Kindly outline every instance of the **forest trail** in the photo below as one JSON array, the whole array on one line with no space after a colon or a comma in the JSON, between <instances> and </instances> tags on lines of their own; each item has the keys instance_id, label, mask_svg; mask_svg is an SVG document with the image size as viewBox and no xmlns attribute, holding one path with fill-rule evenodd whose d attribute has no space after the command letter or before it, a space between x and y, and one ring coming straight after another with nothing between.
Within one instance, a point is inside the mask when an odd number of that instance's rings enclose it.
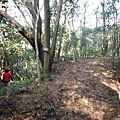
<instances>
[{"instance_id":1,"label":"forest trail","mask_svg":"<svg viewBox=\"0 0 120 120\"><path fill-rule=\"evenodd\" d=\"M120 84L113 79L112 69L111 58L106 58L86 59L81 59L76 62L70 61L64 61L60 63L55 63L53 70L56 77L55 77L50 80L46 79L45 81L41 82L33 82L28 86L27 90L15 93L16 92L11 92L7 98L3 100L0 97L0 120L120 120L120 103L119 99L120 93Z\"/></svg>"}]
</instances>

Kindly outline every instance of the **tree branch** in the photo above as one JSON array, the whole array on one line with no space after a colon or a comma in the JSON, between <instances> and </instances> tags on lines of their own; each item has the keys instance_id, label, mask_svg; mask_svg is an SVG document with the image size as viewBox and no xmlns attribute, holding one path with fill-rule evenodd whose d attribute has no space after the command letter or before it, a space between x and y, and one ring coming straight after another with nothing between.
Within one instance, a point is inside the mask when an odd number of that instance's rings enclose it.
<instances>
[{"instance_id":1,"label":"tree branch","mask_svg":"<svg viewBox=\"0 0 120 120\"><path fill-rule=\"evenodd\" d=\"M8 22L10 22L11 25L16 28L19 33L24 37L27 39L34 49L35 49L35 45L34 40L31 36L30 34L29 36L29 34L17 21L6 13L4 11L0 10L0 15L4 17Z\"/></svg>"},{"instance_id":2,"label":"tree branch","mask_svg":"<svg viewBox=\"0 0 120 120\"><path fill-rule=\"evenodd\" d=\"M10 23L13 27L17 29L17 30L23 37L27 39L35 51L36 51L35 46L35 39L30 36L32 35L29 35L29 34L17 21L6 13L4 11L0 10L0 16L3 16L9 23L10 21ZM39 54L40 52L39 57L43 66L44 62L43 57L44 59L43 54L43 49L42 51L43 46L41 42L40 37L38 41L39 52Z\"/></svg>"}]
</instances>

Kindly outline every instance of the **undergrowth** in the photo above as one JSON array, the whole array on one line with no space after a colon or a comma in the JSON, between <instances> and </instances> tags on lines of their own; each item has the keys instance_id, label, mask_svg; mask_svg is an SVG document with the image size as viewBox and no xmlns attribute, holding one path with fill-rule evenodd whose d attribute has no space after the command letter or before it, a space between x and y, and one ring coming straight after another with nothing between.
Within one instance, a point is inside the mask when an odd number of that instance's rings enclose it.
<instances>
[{"instance_id":1,"label":"undergrowth","mask_svg":"<svg viewBox=\"0 0 120 120\"><path fill-rule=\"evenodd\" d=\"M22 90L26 90L29 84L30 85L34 80L34 78L29 79L31 80L18 81L13 84L10 84L10 86L4 86L4 85L2 82L0 85L0 98L5 98L7 96L9 95L7 94L11 92L9 91L20 92Z\"/></svg>"}]
</instances>

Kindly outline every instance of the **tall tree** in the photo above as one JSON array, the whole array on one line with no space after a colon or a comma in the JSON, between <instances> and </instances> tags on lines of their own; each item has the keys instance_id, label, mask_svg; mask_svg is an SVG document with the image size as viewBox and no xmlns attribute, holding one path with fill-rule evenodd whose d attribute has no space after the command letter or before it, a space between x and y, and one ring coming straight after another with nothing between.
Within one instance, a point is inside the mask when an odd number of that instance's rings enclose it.
<instances>
[{"instance_id":1,"label":"tall tree","mask_svg":"<svg viewBox=\"0 0 120 120\"><path fill-rule=\"evenodd\" d=\"M47 76L45 74L49 72L50 70L50 65L49 64L50 60L49 62L50 54L50 11L49 0L44 0L44 12L45 26L45 37L44 52L44 76Z\"/></svg>"},{"instance_id":2,"label":"tall tree","mask_svg":"<svg viewBox=\"0 0 120 120\"><path fill-rule=\"evenodd\" d=\"M37 38L39 38L38 34L39 32L38 33L39 27L36 25L38 25L39 19L40 10L39 5L37 6L36 15L35 28L35 42L36 56L37 66L38 78L41 79L40 66L39 52L38 46L38 42ZM39 3L39 0L38 1Z\"/></svg>"},{"instance_id":3,"label":"tall tree","mask_svg":"<svg viewBox=\"0 0 120 120\"><path fill-rule=\"evenodd\" d=\"M37 10L39 7L39 0L30 1L24 0L16 1L18 0L12 0L16 3L15 4L19 6L19 7L18 8L23 15L24 13L21 8L22 6L23 5L25 9L26 7L28 12L29 11L30 14L32 18L31 18L33 22L32 21L33 25L32 31L33 29L33 31L31 35L14 19L9 15L2 10L0 11L0 15L8 20L11 24L13 26L17 29L20 34L28 40L35 51L37 52L36 49L35 44L35 40L37 40L39 53L39 58L42 64L43 67L44 65L44 72L49 71L50 71L53 63L55 51L55 47L56 43L58 29L60 16L61 11L63 2L63 0L59 0L59 3L57 9L56 23L54 31L53 39L51 47L51 51L50 48L50 30L50 15L49 0L45 1L44 0L45 15L45 42L42 42L45 43L45 46L42 43L41 36L42 34L42 22L40 14L38 17L38 23L37 21L36 23L37 17L36 12L37 14ZM37 32L37 39L34 39L34 36L32 34L35 34L35 29ZM20 4L19 3L19 2L23 2L23 4ZM46 52L46 48L48 49ZM22 16L25 17L25 16L26 15ZM37 26L37 30L36 27L36 25ZM18 5L22 5L20 6ZM35 24L37 23L37 25ZM42 47L44 46L44 48ZM44 56L45 54L45 58ZM50 65L49 63L50 61Z\"/></svg>"},{"instance_id":4,"label":"tall tree","mask_svg":"<svg viewBox=\"0 0 120 120\"><path fill-rule=\"evenodd\" d=\"M53 61L55 54L55 49L56 45L57 35L59 24L60 16L62 8L63 0L59 0L59 4L57 10L56 23L55 25L53 39L50 53L50 71L53 63Z\"/></svg>"},{"instance_id":5,"label":"tall tree","mask_svg":"<svg viewBox=\"0 0 120 120\"><path fill-rule=\"evenodd\" d=\"M81 47L82 57L84 55L83 50L84 52L84 48L86 48L85 36L85 32L86 22L86 16L87 4L88 4L87 1L84 5L84 10L83 23L82 33L81 42Z\"/></svg>"},{"instance_id":6,"label":"tall tree","mask_svg":"<svg viewBox=\"0 0 120 120\"><path fill-rule=\"evenodd\" d=\"M103 52L102 50L103 56L106 56L107 54L108 47L108 43L106 33L106 23L105 19L106 21L105 12L105 0L102 1L104 2L101 2L102 9L103 17Z\"/></svg>"}]
</instances>

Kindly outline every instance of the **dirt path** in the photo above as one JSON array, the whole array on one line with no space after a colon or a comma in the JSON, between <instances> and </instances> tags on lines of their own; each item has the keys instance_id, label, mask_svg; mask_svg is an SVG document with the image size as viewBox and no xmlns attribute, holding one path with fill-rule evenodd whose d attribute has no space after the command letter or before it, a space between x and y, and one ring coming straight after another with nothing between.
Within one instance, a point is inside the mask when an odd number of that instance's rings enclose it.
<instances>
[{"instance_id":1,"label":"dirt path","mask_svg":"<svg viewBox=\"0 0 120 120\"><path fill-rule=\"evenodd\" d=\"M38 82L34 82L29 86L28 87L26 91L15 93L11 93L12 95L4 101L0 100L1 107L0 108L0 119L3 120L8 120L8 118L14 120L120 120L120 112L119 97L120 91L119 87L120 84L112 79L112 72L110 59L106 58L107 59L100 58L98 59L81 59L76 62L62 62L58 64L55 64L54 70L56 77L51 80L52 81L46 80L42 83Z\"/></svg>"}]
</instances>

